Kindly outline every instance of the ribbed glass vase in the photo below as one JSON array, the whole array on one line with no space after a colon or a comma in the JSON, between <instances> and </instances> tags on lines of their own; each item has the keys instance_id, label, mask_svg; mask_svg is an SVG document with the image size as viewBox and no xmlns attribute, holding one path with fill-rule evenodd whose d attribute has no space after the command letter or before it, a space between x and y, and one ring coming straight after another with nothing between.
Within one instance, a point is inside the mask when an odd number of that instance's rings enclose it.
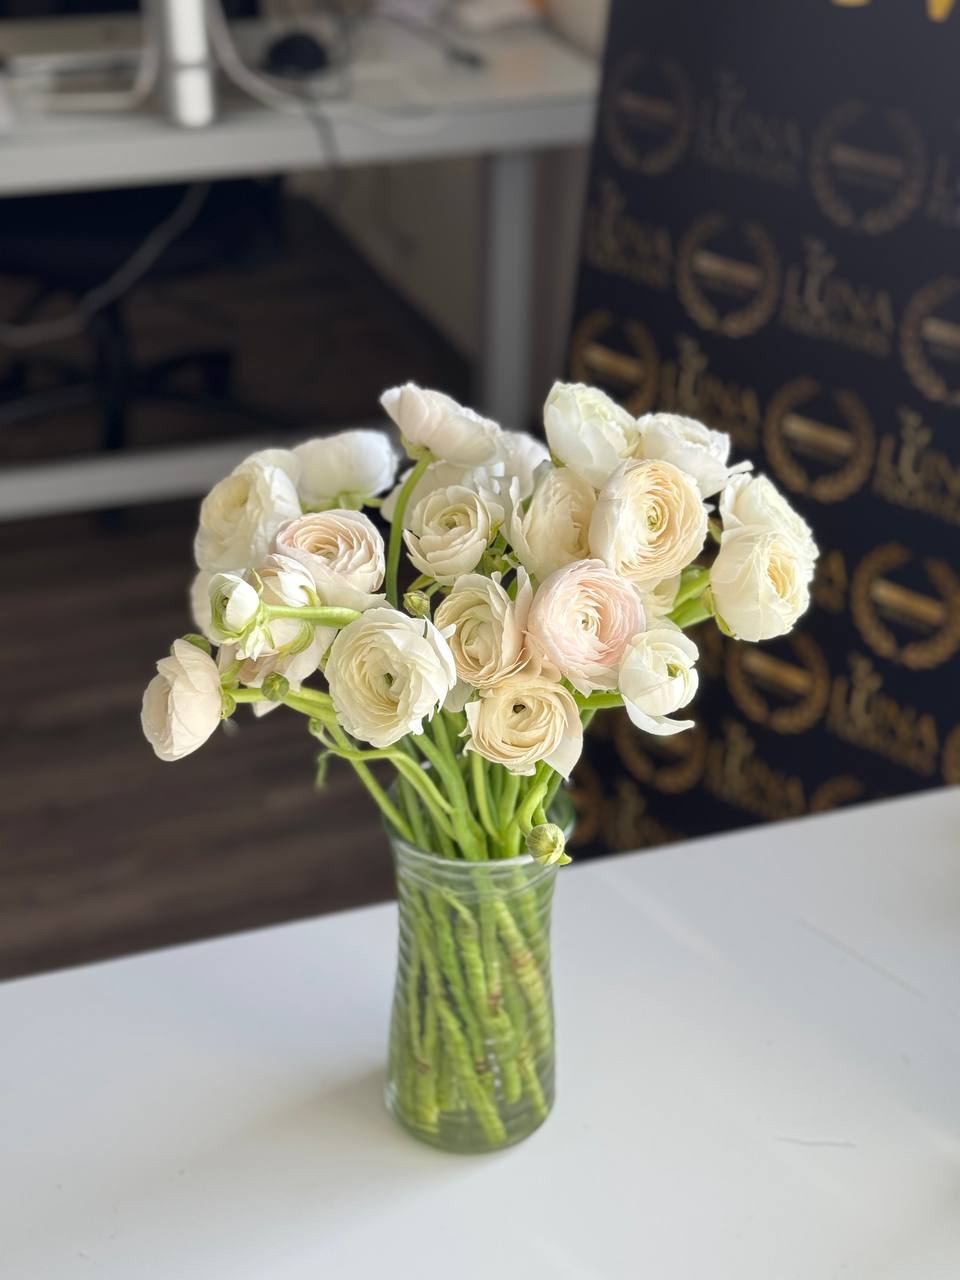
<instances>
[{"instance_id":1,"label":"ribbed glass vase","mask_svg":"<svg viewBox=\"0 0 960 1280\"><path fill-rule=\"evenodd\" d=\"M492 1151L523 1140L547 1118L555 1096L555 1044L550 962L551 907L557 867L542 867L528 855L499 861L470 862L446 858L414 848L391 834L399 903L399 956L392 1015L386 1100L390 1112L406 1130L429 1144L459 1153Z\"/></svg>"}]
</instances>

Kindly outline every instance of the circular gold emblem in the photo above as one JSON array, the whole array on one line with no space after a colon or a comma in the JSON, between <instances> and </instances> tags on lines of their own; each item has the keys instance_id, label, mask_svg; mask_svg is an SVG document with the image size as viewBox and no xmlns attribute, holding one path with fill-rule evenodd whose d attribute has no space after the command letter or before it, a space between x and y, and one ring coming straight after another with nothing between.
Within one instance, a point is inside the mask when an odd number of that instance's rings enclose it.
<instances>
[{"instance_id":1,"label":"circular gold emblem","mask_svg":"<svg viewBox=\"0 0 960 1280\"><path fill-rule=\"evenodd\" d=\"M905 310L901 330L901 352L904 365L912 381L927 398L955 408L960 404L960 278L944 276L936 279L916 293Z\"/></svg>"},{"instance_id":2,"label":"circular gold emblem","mask_svg":"<svg viewBox=\"0 0 960 1280\"><path fill-rule=\"evenodd\" d=\"M603 386L632 413L637 416L650 410L656 402L659 383L659 354L651 333L639 321L617 318L611 311L597 310L586 314L577 326L572 339L571 374L576 380Z\"/></svg>"},{"instance_id":3,"label":"circular gold emblem","mask_svg":"<svg viewBox=\"0 0 960 1280\"><path fill-rule=\"evenodd\" d=\"M682 304L701 329L717 332L731 338L747 337L766 324L776 308L780 286L780 263L775 243L769 233L757 222L734 223L722 213L709 213L697 219L682 236L677 252L677 292Z\"/></svg>"},{"instance_id":4,"label":"circular gold emblem","mask_svg":"<svg viewBox=\"0 0 960 1280\"><path fill-rule=\"evenodd\" d=\"M827 391L812 377L803 376L789 382L771 399L763 428L764 446L771 465L782 482L794 491L824 503L841 501L859 490L869 477L875 454L875 433L871 418L859 397L850 390Z\"/></svg>"},{"instance_id":5,"label":"circular gold emblem","mask_svg":"<svg viewBox=\"0 0 960 1280\"><path fill-rule=\"evenodd\" d=\"M877 109L857 100L841 105L826 116L816 130L811 145L811 179L814 193L823 211L837 226L878 235L896 228L915 212L922 197L926 176L926 150L922 134L903 110L893 108Z\"/></svg>"},{"instance_id":6,"label":"circular gold emblem","mask_svg":"<svg viewBox=\"0 0 960 1280\"><path fill-rule=\"evenodd\" d=\"M854 572L851 585L851 612L856 626L875 653L915 670L926 670L948 662L960 649L960 579L944 559L917 557L903 545L892 543L877 547L862 560ZM902 570L913 569L911 574L904 575Z\"/></svg>"},{"instance_id":7,"label":"circular gold emblem","mask_svg":"<svg viewBox=\"0 0 960 1280\"><path fill-rule=\"evenodd\" d=\"M623 168L651 176L658 176L672 169L684 155L690 143L695 111L695 100L691 80L678 62L668 57L656 57L637 51L628 55L615 65L609 79L602 111L603 128L608 145L616 160Z\"/></svg>"},{"instance_id":8,"label":"circular gold emblem","mask_svg":"<svg viewBox=\"0 0 960 1280\"><path fill-rule=\"evenodd\" d=\"M950 785L960 785L960 724L948 733L944 744L942 762L942 770L944 781Z\"/></svg>"},{"instance_id":9,"label":"circular gold emblem","mask_svg":"<svg viewBox=\"0 0 960 1280\"><path fill-rule=\"evenodd\" d=\"M828 702L830 686L829 667L821 648L809 634L796 631L773 648L729 643L726 647L726 677L731 694L739 707L752 720L781 734L795 734L807 731L822 717Z\"/></svg>"},{"instance_id":10,"label":"circular gold emblem","mask_svg":"<svg viewBox=\"0 0 960 1280\"><path fill-rule=\"evenodd\" d=\"M626 715L618 715L613 734L618 755L629 772L640 781L666 794L679 794L690 790L701 780L705 766L708 742L705 728L698 723L694 728L675 735L659 737L644 734L631 724Z\"/></svg>"}]
</instances>

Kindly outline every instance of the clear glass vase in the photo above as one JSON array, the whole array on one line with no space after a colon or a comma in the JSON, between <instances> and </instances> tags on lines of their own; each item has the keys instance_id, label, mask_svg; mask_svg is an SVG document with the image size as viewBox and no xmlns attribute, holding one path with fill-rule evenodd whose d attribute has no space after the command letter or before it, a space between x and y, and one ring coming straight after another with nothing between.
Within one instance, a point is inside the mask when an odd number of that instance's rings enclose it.
<instances>
[{"instance_id":1,"label":"clear glass vase","mask_svg":"<svg viewBox=\"0 0 960 1280\"><path fill-rule=\"evenodd\" d=\"M551 907L557 868L538 864L529 855L497 861L474 862L449 859L412 847L391 833L399 903L399 952L391 1025L386 1100L391 1114L411 1134L439 1148L465 1153L497 1150L523 1140L547 1118L555 1097L555 1045L550 960Z\"/></svg>"}]
</instances>

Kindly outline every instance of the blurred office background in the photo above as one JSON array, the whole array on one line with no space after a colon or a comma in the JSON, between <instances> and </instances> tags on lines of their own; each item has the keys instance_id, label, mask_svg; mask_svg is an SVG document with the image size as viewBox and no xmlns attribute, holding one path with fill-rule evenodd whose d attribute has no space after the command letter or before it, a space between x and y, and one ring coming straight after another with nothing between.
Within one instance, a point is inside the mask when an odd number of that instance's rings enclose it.
<instances>
[{"instance_id":1,"label":"blurred office background","mask_svg":"<svg viewBox=\"0 0 960 1280\"><path fill-rule=\"evenodd\" d=\"M0 772L0 977L368 901L390 893L391 871L377 819L346 770L333 770L322 799L314 793L311 743L291 716L249 719L182 768L160 765L139 736L139 694L171 637L191 628L187 593L198 495L255 445L379 421L379 392L408 378L480 405L495 386L513 426L531 425L546 388L564 366L604 5L469 4L461 22L448 4L224 0L223 25L240 60L279 91L276 106L243 92L219 70L213 120L173 123L163 73L141 93L144 54L162 20L198 7L190 1L130 0L0 0L0 145L6 148L0 204L0 555L14 605L0 639L4 711ZM339 128L353 99L364 103L353 134ZM518 252L530 261L527 284L509 279ZM491 299L490 274L499 270L504 287ZM147 267L135 255L163 244ZM498 324L504 306L522 313Z\"/></svg>"}]
</instances>

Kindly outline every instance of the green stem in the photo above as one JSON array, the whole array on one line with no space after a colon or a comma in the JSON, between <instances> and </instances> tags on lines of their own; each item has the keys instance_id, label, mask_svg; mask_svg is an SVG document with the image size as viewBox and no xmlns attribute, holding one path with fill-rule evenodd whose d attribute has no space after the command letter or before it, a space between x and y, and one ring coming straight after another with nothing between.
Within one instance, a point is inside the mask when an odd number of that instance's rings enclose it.
<instances>
[{"instance_id":1,"label":"green stem","mask_svg":"<svg viewBox=\"0 0 960 1280\"><path fill-rule=\"evenodd\" d=\"M690 627L708 619L713 616L711 610L707 608L702 599L698 597L687 601L674 609L668 616L678 627L685 628Z\"/></svg>"},{"instance_id":2,"label":"green stem","mask_svg":"<svg viewBox=\"0 0 960 1280\"><path fill-rule=\"evenodd\" d=\"M334 606L302 607L263 605L264 610L268 619L277 618L293 618L303 621L336 628L344 627L361 616L358 610Z\"/></svg>"},{"instance_id":3,"label":"green stem","mask_svg":"<svg viewBox=\"0 0 960 1280\"><path fill-rule=\"evenodd\" d=\"M404 519L411 496L415 487L433 459L428 451L418 460L401 488L397 501L391 525L386 568L386 592L388 600L394 607L399 607L397 583Z\"/></svg>"},{"instance_id":4,"label":"green stem","mask_svg":"<svg viewBox=\"0 0 960 1280\"><path fill-rule=\"evenodd\" d=\"M469 753L472 784L478 812L482 824L488 835L495 840L499 840L499 833L491 812L487 787L485 763L482 757L476 752Z\"/></svg>"}]
</instances>

